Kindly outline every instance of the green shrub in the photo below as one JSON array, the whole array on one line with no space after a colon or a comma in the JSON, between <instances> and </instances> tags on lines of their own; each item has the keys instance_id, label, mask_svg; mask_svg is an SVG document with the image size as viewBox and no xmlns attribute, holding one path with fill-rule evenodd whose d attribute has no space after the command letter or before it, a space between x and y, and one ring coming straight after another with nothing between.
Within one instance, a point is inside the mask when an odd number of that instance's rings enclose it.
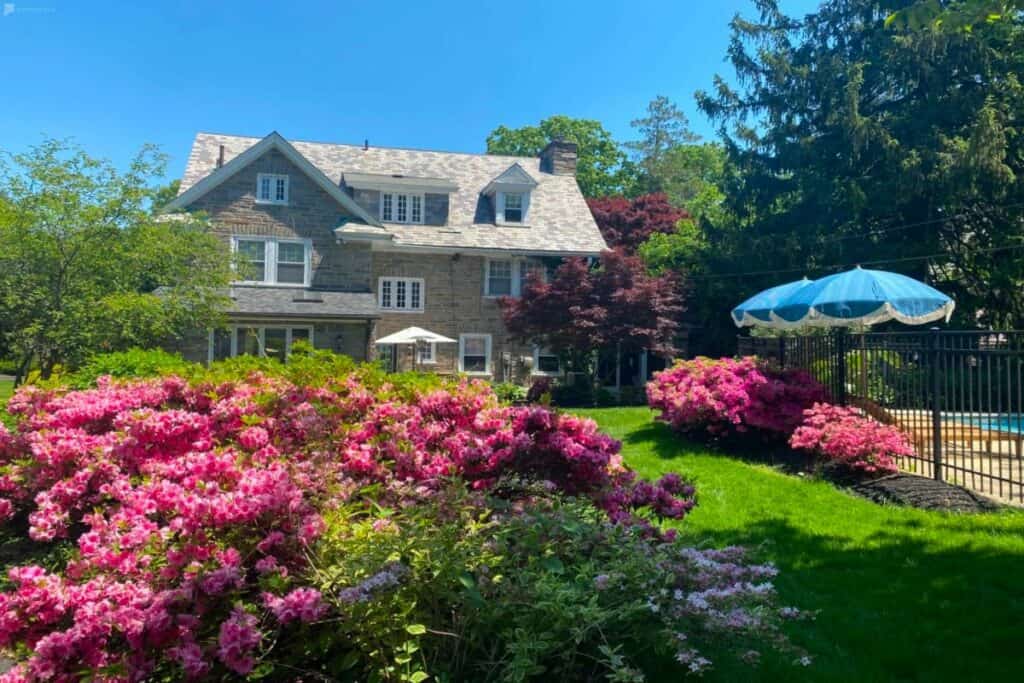
<instances>
[{"instance_id":1,"label":"green shrub","mask_svg":"<svg viewBox=\"0 0 1024 683\"><path fill-rule=\"evenodd\" d=\"M327 675L340 676L339 666L347 666L348 678L391 680L487 681L518 682L532 680L591 681L637 681L680 668L699 673L711 664L703 655L734 653L749 658L751 649L770 643L785 652L801 655L788 645L778 629L780 611L772 606L772 592L756 582L775 575L771 566L746 564L739 549L698 550L651 538L639 528L613 524L589 503L553 497L535 485L510 482L509 487L535 486L534 504L512 510L499 499L484 500L460 487L416 506L370 513L352 508L336 511L314 559L319 590L351 618L322 637L324 654L346 648L345 656L328 664ZM732 623L725 625L684 607L688 596L721 595L713 609L727 610Z\"/></svg>"},{"instance_id":2,"label":"green shrub","mask_svg":"<svg viewBox=\"0 0 1024 683\"><path fill-rule=\"evenodd\" d=\"M94 355L80 368L65 379L73 388L84 388L94 385L97 378L106 375L121 379L153 377L170 374L185 374L198 366L185 360L179 355L159 349L147 349L134 348L124 351ZM56 371L51 379L61 380L61 374Z\"/></svg>"},{"instance_id":3,"label":"green shrub","mask_svg":"<svg viewBox=\"0 0 1024 683\"><path fill-rule=\"evenodd\" d=\"M499 400L505 403L521 402L526 400L527 396L527 388L510 382L492 383L492 388Z\"/></svg>"}]
</instances>

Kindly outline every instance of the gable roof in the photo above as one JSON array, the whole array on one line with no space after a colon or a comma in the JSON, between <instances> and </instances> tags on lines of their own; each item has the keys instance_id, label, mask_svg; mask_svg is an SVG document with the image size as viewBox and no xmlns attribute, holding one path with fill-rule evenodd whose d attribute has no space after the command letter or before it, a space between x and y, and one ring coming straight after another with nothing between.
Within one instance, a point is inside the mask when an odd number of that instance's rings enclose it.
<instances>
[{"instance_id":1,"label":"gable roof","mask_svg":"<svg viewBox=\"0 0 1024 683\"><path fill-rule=\"evenodd\" d=\"M401 175L413 178L445 179L457 188L449 196L448 222L442 226L391 224L382 225L375 217L362 219L362 233L380 233L380 239L398 247L421 247L446 250L465 248L534 253L594 255L607 248L574 176L541 172L539 158L447 152L312 142L294 141L289 144L334 184L339 186L344 176L354 174L379 175ZM530 226L496 226L490 198L481 194L490 182L509 170L514 164L536 185L531 191ZM224 146L225 159L232 161L260 142L258 138L200 132L195 138L182 182L182 197L215 171L220 145Z\"/></svg>"},{"instance_id":2,"label":"gable roof","mask_svg":"<svg viewBox=\"0 0 1024 683\"><path fill-rule=\"evenodd\" d=\"M187 189L183 179L181 193L165 207L165 211L183 209L193 202L233 176L272 148L282 153L287 159L307 175L349 212L371 225L379 225L377 219L371 216L318 168L278 133L274 131L245 150L233 155L229 162L225 151L225 162L222 167L213 169L196 182L191 183ZM189 166L192 160L190 156ZM219 145L217 151L219 156Z\"/></svg>"},{"instance_id":3,"label":"gable roof","mask_svg":"<svg viewBox=\"0 0 1024 683\"><path fill-rule=\"evenodd\" d=\"M532 188L536 187L538 183L528 174L518 162L516 162L489 183L483 190L483 194L491 194L500 186L510 186L518 188Z\"/></svg>"}]
</instances>

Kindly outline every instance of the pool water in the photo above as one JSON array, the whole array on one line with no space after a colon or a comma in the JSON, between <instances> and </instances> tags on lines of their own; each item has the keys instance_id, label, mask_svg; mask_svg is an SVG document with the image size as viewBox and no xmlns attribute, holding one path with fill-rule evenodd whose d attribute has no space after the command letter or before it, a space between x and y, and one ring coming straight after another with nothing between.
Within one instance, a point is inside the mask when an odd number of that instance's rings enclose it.
<instances>
[{"instance_id":1,"label":"pool water","mask_svg":"<svg viewBox=\"0 0 1024 683\"><path fill-rule=\"evenodd\" d=\"M992 415L958 416L957 420L963 424L980 428L985 430L1015 433L1020 433L1024 432L1024 415L1018 414L1010 414L1006 415Z\"/></svg>"}]
</instances>

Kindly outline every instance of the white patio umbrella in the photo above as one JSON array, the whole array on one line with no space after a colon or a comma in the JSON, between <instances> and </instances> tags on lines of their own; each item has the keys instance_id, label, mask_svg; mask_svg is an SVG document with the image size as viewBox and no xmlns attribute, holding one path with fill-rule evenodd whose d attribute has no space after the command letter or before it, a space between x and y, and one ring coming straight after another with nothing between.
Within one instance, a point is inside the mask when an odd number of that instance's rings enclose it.
<instances>
[{"instance_id":1,"label":"white patio umbrella","mask_svg":"<svg viewBox=\"0 0 1024 683\"><path fill-rule=\"evenodd\" d=\"M457 343L455 340L419 327L413 326L399 331L376 340L374 344L381 345L398 345L411 344L415 345L420 342L429 343ZM413 361L415 370L416 358L416 354L414 349Z\"/></svg>"}]
</instances>

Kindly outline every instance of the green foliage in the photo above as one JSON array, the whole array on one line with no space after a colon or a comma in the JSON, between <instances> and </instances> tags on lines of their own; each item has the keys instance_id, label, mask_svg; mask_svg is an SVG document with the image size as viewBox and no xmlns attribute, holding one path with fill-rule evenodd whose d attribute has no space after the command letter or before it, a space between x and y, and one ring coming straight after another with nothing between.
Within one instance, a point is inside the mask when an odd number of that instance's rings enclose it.
<instances>
[{"instance_id":1,"label":"green foliage","mask_svg":"<svg viewBox=\"0 0 1024 683\"><path fill-rule=\"evenodd\" d=\"M492 388L500 401L506 403L520 402L526 400L527 394L527 388L510 382L494 383Z\"/></svg>"},{"instance_id":2,"label":"green foliage","mask_svg":"<svg viewBox=\"0 0 1024 683\"><path fill-rule=\"evenodd\" d=\"M443 681L611 680L637 682L672 668L670 661L679 643L676 633L651 606L651 595L671 594L675 580L673 558L681 551L671 545L652 544L640 530L610 524L588 503L558 500L538 489L543 502L510 515L499 498L488 501L494 512L482 513L479 498L459 487L448 489L439 499L400 509L380 509L371 514L345 507L334 512L313 561L318 590L335 598L338 607L351 617L320 636L322 656L333 653L323 673L357 679L405 681L427 676ZM370 600L352 600L364 587L379 585L383 574L402 576ZM733 649L746 637L738 634L737 641L717 643L710 648L717 653ZM702 640L699 626L686 633L693 642ZM506 486L531 486L510 480Z\"/></svg>"},{"instance_id":3,"label":"green foliage","mask_svg":"<svg viewBox=\"0 0 1024 683\"><path fill-rule=\"evenodd\" d=\"M1005 606L1024 603L1024 584L1011 578L1024 557L1024 514L1016 510L979 514L940 513L874 503L839 490L827 482L782 474L774 467L750 463L749 455L723 451L680 439L666 426L652 424L652 413L646 407L574 411L597 420L602 430L622 441L625 462L647 478L673 471L684 472L697 480L701 503L678 528L682 537L694 543L751 545L777 562L781 571L777 584L782 600L801 605L820 605L822 611L813 623L796 625L790 633L796 643L820 654L809 671L794 673L787 660L767 656L755 671L724 662L704 680L761 683L788 680L811 680L826 683L891 680L895 677L924 681L1000 680L1019 665L1021 653L1012 647L1019 629L1017 613ZM928 643L929 657L921 657L922 643ZM885 634L885 647L879 647L879 634ZM965 630L964 623L985 626Z\"/></svg>"},{"instance_id":4,"label":"green foliage","mask_svg":"<svg viewBox=\"0 0 1024 683\"><path fill-rule=\"evenodd\" d=\"M494 129L487 137L487 153L523 156L537 156L549 142L557 138L576 143L578 147L577 180L585 197L597 197L620 194L632 195L636 193L636 169L628 160L609 132L597 120L577 119L562 115L555 115L543 120L537 126L525 126L513 129L503 125Z\"/></svg>"},{"instance_id":5,"label":"green foliage","mask_svg":"<svg viewBox=\"0 0 1024 683\"><path fill-rule=\"evenodd\" d=\"M148 349L132 348L126 351L101 354L92 357L84 363L82 367L70 376L68 384L74 388L86 388L94 385L97 378L104 375L124 379L153 377L170 374L186 374L197 369L198 365L186 361L179 355L159 349Z\"/></svg>"},{"instance_id":6,"label":"green foliage","mask_svg":"<svg viewBox=\"0 0 1024 683\"><path fill-rule=\"evenodd\" d=\"M6 246L0 253L0 337L20 363L35 358L43 378L49 376L58 362L74 368L97 352L153 345L191 329L207 327L218 323L225 300L222 290L232 278L229 250L200 220L183 216L160 218L151 211L161 192L152 187L153 179L162 175L166 158L150 146L143 148L124 173L65 141L47 140L25 153L8 155L0 164L0 242Z\"/></svg>"}]
</instances>

